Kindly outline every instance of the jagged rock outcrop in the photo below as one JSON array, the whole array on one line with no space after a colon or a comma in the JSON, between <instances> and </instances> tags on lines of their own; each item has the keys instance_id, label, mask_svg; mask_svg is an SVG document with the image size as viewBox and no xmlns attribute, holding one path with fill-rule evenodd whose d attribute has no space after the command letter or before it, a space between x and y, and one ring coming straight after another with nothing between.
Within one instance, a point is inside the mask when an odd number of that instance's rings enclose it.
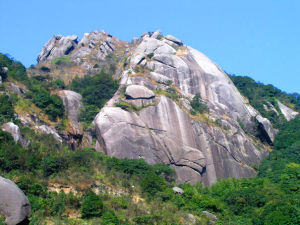
<instances>
[{"instance_id":1,"label":"jagged rock outcrop","mask_svg":"<svg viewBox=\"0 0 300 225\"><path fill-rule=\"evenodd\" d=\"M59 57L71 57L72 60L78 64L85 63L83 59L88 56L90 56L99 60L104 60L107 55L115 50L116 46L120 45L119 44L119 40L103 31L99 31L95 30L95 31L89 33L85 33L80 41L78 41L78 37L75 35L67 36L65 37L60 35L52 37L44 46L37 59L38 63L46 62Z\"/></svg>"},{"instance_id":2,"label":"jagged rock outcrop","mask_svg":"<svg viewBox=\"0 0 300 225\"><path fill-rule=\"evenodd\" d=\"M288 121L295 118L298 114L299 116L299 113L293 110L285 105L279 101L278 100L278 105L280 109L282 114L283 114L287 121Z\"/></svg>"},{"instance_id":3,"label":"jagged rock outcrop","mask_svg":"<svg viewBox=\"0 0 300 225\"><path fill-rule=\"evenodd\" d=\"M247 103L227 75L215 64L204 55L191 47L184 46L180 40L171 36L164 37L158 32L143 35L140 39L133 42L135 46L128 52L127 66L120 77L121 90L134 85L143 86L155 93L150 102L137 106L142 107L137 113L122 109L114 106L119 101L130 101L122 96L122 91L117 92L96 117L94 121L97 139L103 151L107 154L121 158L144 158L149 164L164 163L175 169L179 183L200 181L208 185L215 183L217 179L228 177L250 177L256 173L250 166L259 163L268 153L263 147L253 143L252 137L245 133L243 128L250 132L256 129L257 121L269 141L274 141L275 130L267 119L261 117L259 113ZM210 113L193 116L189 112L191 98L198 93L202 96L202 102L207 105ZM137 75L135 73L137 67L142 68ZM176 98L168 94L170 90ZM136 100L131 100L131 104L136 104Z\"/></svg>"},{"instance_id":4,"label":"jagged rock outcrop","mask_svg":"<svg viewBox=\"0 0 300 225\"><path fill-rule=\"evenodd\" d=\"M77 42L78 37L75 35L67 36L65 37L61 35L57 35L59 36L53 36L46 44L43 48L37 59L39 63L47 60L51 60L55 58L62 57L63 57L67 55L73 50L74 50L77 45L78 41Z\"/></svg>"},{"instance_id":5,"label":"jagged rock outcrop","mask_svg":"<svg viewBox=\"0 0 300 225\"><path fill-rule=\"evenodd\" d=\"M30 204L27 198L24 194L18 187L15 183L10 180L4 178L0 176L0 213L6 217L5 221L7 225L26 224L26 220L29 216L31 209Z\"/></svg>"},{"instance_id":6,"label":"jagged rock outcrop","mask_svg":"<svg viewBox=\"0 0 300 225\"><path fill-rule=\"evenodd\" d=\"M19 126L13 123L14 122L9 122L2 125L2 130L7 132L11 134L15 142L20 142L20 144L24 147L28 146L30 142L22 135L20 130Z\"/></svg>"}]
</instances>

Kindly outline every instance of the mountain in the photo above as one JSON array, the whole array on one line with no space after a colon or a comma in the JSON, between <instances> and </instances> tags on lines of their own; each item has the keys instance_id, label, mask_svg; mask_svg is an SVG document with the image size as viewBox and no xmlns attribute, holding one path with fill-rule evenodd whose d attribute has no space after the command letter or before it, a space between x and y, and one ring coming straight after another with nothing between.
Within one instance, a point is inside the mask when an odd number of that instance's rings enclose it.
<instances>
[{"instance_id":1,"label":"mountain","mask_svg":"<svg viewBox=\"0 0 300 225\"><path fill-rule=\"evenodd\" d=\"M170 35L164 36L157 32L144 35L130 44L122 44L128 47L121 57L123 65L118 64L114 78L119 80L120 86L117 92L96 117L94 121L97 139L97 150L109 155L121 158L144 158L149 164L162 163L167 164L176 171L178 183L201 181L209 185L216 182L217 178L234 177L249 177L255 175L255 171L251 166L259 163L268 153L263 144L272 144L276 132L267 118L262 117L258 111L253 108L239 92L226 74L216 65L204 55L191 47L186 46L178 39ZM69 63L78 65L84 69L92 72L99 63L82 60L86 58L102 61L108 54L118 51L115 46L120 46L120 42L104 32L93 32L86 35L78 42L76 36L54 37L45 45L38 58L39 63L52 62L59 57L69 57ZM198 112L191 107L192 98L197 94L201 94L199 101L207 107L207 112L203 113Z\"/></svg>"},{"instance_id":2,"label":"mountain","mask_svg":"<svg viewBox=\"0 0 300 225\"><path fill-rule=\"evenodd\" d=\"M274 196L282 196L288 206L287 215L298 215L297 200L298 184L294 182L298 168L297 119L300 103L299 94L288 95L272 86L258 83L250 78L229 75L204 55L171 35L163 36L159 31L146 33L129 43L122 41L103 31L94 31L86 34L79 41L77 36L54 36L46 43L38 57L38 64L27 69L20 63L0 53L1 96L0 115L1 130L0 167L1 175L14 181L30 199L32 210L30 220L32 224L59 222L65 224L86 220L95 224L107 224L110 220L114 224L213 224L218 219L227 224L258 224L255 218L273 224L270 212L283 202L271 200L269 190L274 191ZM297 221L297 217L291 216L284 221ZM294 135L287 141L290 130L294 130ZM284 183L283 177L288 176L289 183ZM223 180L223 178L239 178L240 180ZM260 178L240 179L254 177L258 173ZM241 206L239 199L246 202ZM172 217L170 211L178 216ZM279 130L279 142L276 135ZM276 153L270 153L274 147ZM99 208L90 207L96 204ZM198 183L204 184L203 189Z\"/></svg>"}]
</instances>

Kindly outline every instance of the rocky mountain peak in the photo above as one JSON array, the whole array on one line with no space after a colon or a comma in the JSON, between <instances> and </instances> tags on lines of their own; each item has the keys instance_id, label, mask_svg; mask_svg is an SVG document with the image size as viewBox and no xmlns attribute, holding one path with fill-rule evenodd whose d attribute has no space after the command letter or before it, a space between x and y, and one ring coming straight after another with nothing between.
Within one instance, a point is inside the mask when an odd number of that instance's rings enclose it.
<instances>
[{"instance_id":1,"label":"rocky mountain peak","mask_svg":"<svg viewBox=\"0 0 300 225\"><path fill-rule=\"evenodd\" d=\"M109 34L102 30L102 31L95 30L89 33L85 33L82 38L78 41L78 35L62 36L63 35L54 36L45 44L37 59L39 63L50 61L56 58L63 57L67 56L78 63L80 63L80 59L82 59L88 56L91 56L99 60L103 60L109 53L113 52L120 42L118 39Z\"/></svg>"}]
</instances>

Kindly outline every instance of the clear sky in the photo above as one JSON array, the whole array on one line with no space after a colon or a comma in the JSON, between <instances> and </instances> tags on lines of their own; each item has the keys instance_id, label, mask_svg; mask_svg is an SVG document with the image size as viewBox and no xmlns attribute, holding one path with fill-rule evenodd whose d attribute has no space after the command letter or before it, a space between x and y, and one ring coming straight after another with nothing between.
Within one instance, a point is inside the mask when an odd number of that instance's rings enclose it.
<instances>
[{"instance_id":1,"label":"clear sky","mask_svg":"<svg viewBox=\"0 0 300 225\"><path fill-rule=\"evenodd\" d=\"M184 0L105 0L50 0L0 0L0 52L9 54L27 66L36 63L36 58L45 43L54 35L58 34L67 35L76 34L80 37L86 32L94 30L104 30L122 40L129 41L134 37L140 36L142 33L159 29L165 34L171 34L181 39L186 44L201 51L223 68L226 72L241 75L247 75L266 84L272 84L287 92L300 92L300 0Z\"/></svg>"}]
</instances>

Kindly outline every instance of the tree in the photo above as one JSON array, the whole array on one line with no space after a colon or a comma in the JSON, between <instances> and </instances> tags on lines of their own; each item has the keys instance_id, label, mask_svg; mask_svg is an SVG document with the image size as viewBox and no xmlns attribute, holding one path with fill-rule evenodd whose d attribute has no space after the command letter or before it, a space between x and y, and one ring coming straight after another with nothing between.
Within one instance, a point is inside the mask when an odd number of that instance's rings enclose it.
<instances>
[{"instance_id":1,"label":"tree","mask_svg":"<svg viewBox=\"0 0 300 225\"><path fill-rule=\"evenodd\" d=\"M82 202L81 208L81 212L82 218L98 217L101 216L103 208L103 203L101 197L95 194L95 193L91 191L87 193Z\"/></svg>"}]
</instances>

